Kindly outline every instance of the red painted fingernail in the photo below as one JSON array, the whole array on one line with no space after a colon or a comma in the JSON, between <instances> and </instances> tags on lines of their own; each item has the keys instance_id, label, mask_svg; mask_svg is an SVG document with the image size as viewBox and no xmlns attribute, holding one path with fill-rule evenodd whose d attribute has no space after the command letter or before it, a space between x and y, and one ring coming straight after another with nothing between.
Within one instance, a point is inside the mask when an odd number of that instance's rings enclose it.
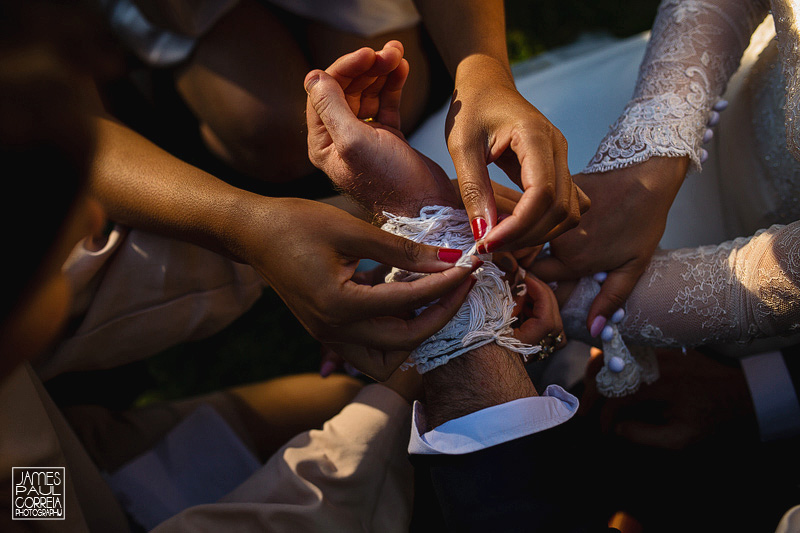
<instances>
[{"instance_id":1,"label":"red painted fingernail","mask_svg":"<svg viewBox=\"0 0 800 533\"><path fill-rule=\"evenodd\" d=\"M458 249L444 248L439 248L437 255L438 259L450 263L456 263L460 259L462 255L462 251Z\"/></svg>"},{"instance_id":2,"label":"red painted fingernail","mask_svg":"<svg viewBox=\"0 0 800 533\"><path fill-rule=\"evenodd\" d=\"M473 234L476 241L481 239L486 233L488 225L485 219L481 217L476 217L471 223Z\"/></svg>"},{"instance_id":3,"label":"red painted fingernail","mask_svg":"<svg viewBox=\"0 0 800 533\"><path fill-rule=\"evenodd\" d=\"M479 244L476 249L477 253L482 255L488 253L484 244Z\"/></svg>"},{"instance_id":4,"label":"red painted fingernail","mask_svg":"<svg viewBox=\"0 0 800 533\"><path fill-rule=\"evenodd\" d=\"M486 247L487 253L492 253L504 245L504 242L500 240L496 240L498 241L487 242Z\"/></svg>"},{"instance_id":5,"label":"red painted fingernail","mask_svg":"<svg viewBox=\"0 0 800 533\"><path fill-rule=\"evenodd\" d=\"M484 264L484 260L480 260L473 266L472 271L474 272Z\"/></svg>"}]
</instances>

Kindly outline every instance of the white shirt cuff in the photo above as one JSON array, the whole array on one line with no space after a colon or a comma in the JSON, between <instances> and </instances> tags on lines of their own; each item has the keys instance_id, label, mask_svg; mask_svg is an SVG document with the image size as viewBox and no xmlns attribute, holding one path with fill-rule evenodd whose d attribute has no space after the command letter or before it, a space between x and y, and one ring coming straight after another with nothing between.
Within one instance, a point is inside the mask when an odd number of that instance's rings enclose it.
<instances>
[{"instance_id":1,"label":"white shirt cuff","mask_svg":"<svg viewBox=\"0 0 800 533\"><path fill-rule=\"evenodd\" d=\"M409 454L466 454L536 433L556 426L570 419L576 412L579 404L578 399L558 385L549 385L541 396L523 398L491 407L448 421L432 430L427 430L424 407L420 402L415 402L412 417L411 435L408 448Z\"/></svg>"}]
</instances>

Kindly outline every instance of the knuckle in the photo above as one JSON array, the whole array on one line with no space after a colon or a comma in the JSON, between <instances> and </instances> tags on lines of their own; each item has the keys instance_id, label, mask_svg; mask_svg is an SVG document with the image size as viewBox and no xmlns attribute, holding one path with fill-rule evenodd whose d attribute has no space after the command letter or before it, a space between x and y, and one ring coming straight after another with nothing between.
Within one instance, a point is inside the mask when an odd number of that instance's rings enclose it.
<instances>
[{"instance_id":1,"label":"knuckle","mask_svg":"<svg viewBox=\"0 0 800 533\"><path fill-rule=\"evenodd\" d=\"M462 199L465 205L476 205L484 198L483 189L478 184L471 181L467 181L460 185L460 188Z\"/></svg>"},{"instance_id":2,"label":"knuckle","mask_svg":"<svg viewBox=\"0 0 800 533\"><path fill-rule=\"evenodd\" d=\"M420 258L421 254L421 250L418 244L408 239L403 238L399 242L399 244L402 248L402 252L405 256L408 261L412 263L416 263Z\"/></svg>"}]
</instances>

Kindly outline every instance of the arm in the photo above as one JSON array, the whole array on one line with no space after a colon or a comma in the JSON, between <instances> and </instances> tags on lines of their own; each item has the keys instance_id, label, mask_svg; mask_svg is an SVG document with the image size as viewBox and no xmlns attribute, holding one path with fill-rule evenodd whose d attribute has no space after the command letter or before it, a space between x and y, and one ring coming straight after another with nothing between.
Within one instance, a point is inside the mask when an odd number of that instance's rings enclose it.
<instances>
[{"instance_id":1,"label":"arm","mask_svg":"<svg viewBox=\"0 0 800 533\"><path fill-rule=\"evenodd\" d=\"M741 238L718 245L657 252L625 304L625 317L617 326L625 341L635 344L674 348L749 342L754 339L791 335L800 332L800 251L800 221L786 226L776 225L749 238ZM580 337L586 310L594 292L586 282L581 282L561 310L567 333Z\"/></svg>"},{"instance_id":2,"label":"arm","mask_svg":"<svg viewBox=\"0 0 800 533\"><path fill-rule=\"evenodd\" d=\"M464 204L471 221L474 237L491 251L540 244L573 227L589 206L588 198L572 183L567 163L567 146L563 136L541 113L517 92L507 57L504 7L502 1L460 0L456 2L439 2L435 0L416 0L423 20L456 82L446 124L447 145L454 163ZM499 224L487 168L492 161L501 167L524 192L523 199L511 215Z\"/></svg>"},{"instance_id":3,"label":"arm","mask_svg":"<svg viewBox=\"0 0 800 533\"><path fill-rule=\"evenodd\" d=\"M440 259L438 249L416 244L390 235L333 207L307 200L268 198L237 189L212 176L173 157L128 128L98 113L98 149L93 164L90 184L92 193L115 221L197 244L252 266L278 293L309 332L322 341L333 342L354 336L372 348L394 352L401 348L408 349L441 327L457 309L464 294L452 293L453 289L463 284L469 274L466 269L450 268L453 262ZM436 273L415 286L398 289L387 286L373 289L356 284L351 279L360 258L370 258L390 264L405 264L411 269ZM360 353L350 363L378 379L385 379L404 359L375 357L370 353ZM427 316L403 319L392 316L415 308L430 298L443 297Z\"/></svg>"},{"instance_id":4,"label":"arm","mask_svg":"<svg viewBox=\"0 0 800 533\"><path fill-rule=\"evenodd\" d=\"M633 97L618 120L601 143L596 154L583 174L575 177L575 182L589 194L594 207L582 220L578 228L551 243L553 257L535 266L533 272L547 281L573 279L599 271L609 271L607 280L589 312L586 326L595 334L624 302L647 265L663 234L669 210L689 167L699 169L703 158L702 143L709 115L713 124L716 104L736 68L754 30L768 12L764 0L742 2L735 0L662 1L656 20Z\"/></svg>"}]
</instances>

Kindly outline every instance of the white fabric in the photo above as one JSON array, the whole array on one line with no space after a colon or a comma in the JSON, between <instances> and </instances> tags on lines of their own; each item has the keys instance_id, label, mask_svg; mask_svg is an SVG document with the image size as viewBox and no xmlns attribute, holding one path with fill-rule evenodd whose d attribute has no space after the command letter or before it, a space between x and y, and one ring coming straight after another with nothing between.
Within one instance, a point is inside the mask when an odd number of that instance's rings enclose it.
<instances>
[{"instance_id":1,"label":"white fabric","mask_svg":"<svg viewBox=\"0 0 800 533\"><path fill-rule=\"evenodd\" d=\"M578 399L557 385L549 385L542 396L523 398L502 404L486 408L462 417L448 421L433 429L428 429L426 424L424 404L415 401L413 412L411 432L408 448L409 454L444 454L459 455L473 452L549 429L567 421L576 413L579 405Z\"/></svg>"},{"instance_id":2,"label":"white fabric","mask_svg":"<svg viewBox=\"0 0 800 533\"><path fill-rule=\"evenodd\" d=\"M260 468L261 464L220 415L211 406L204 404L183 420L152 448L106 477L108 484L129 515L139 524L149 530L167 519L192 506L215 502L237 487Z\"/></svg>"},{"instance_id":3,"label":"white fabric","mask_svg":"<svg viewBox=\"0 0 800 533\"><path fill-rule=\"evenodd\" d=\"M541 346L522 343L513 336L512 324L515 319L512 314L515 305L508 282L503 279L504 273L485 256L481 256L486 262L473 273L477 280L458 312L443 328L414 349L404 367L416 366L419 373L423 374L455 358L479 347L493 342L509 350L525 355L543 352ZM418 242L435 246L462 250L463 254L456 264L460 266L469 266L469 256L474 254L476 247L466 211L444 206L427 206L422 208L418 217L403 217L383 212L387 219L381 228L385 231ZM386 282L412 281L428 274L410 272L394 267L386 277Z\"/></svg>"},{"instance_id":4,"label":"white fabric","mask_svg":"<svg viewBox=\"0 0 800 533\"><path fill-rule=\"evenodd\" d=\"M76 245L62 269L72 285L75 298L70 321L78 324L54 350L35 362L34 366L43 380L48 380L66 371L77 371L106 369L149 357L173 345L210 336L224 328L250 308L262 294L266 284L253 268L233 261L199 246L142 231L115 226L102 249L93 252L84 240Z\"/></svg>"},{"instance_id":5,"label":"white fabric","mask_svg":"<svg viewBox=\"0 0 800 533\"><path fill-rule=\"evenodd\" d=\"M408 28L420 22L420 16L412 0L269 0L269 2L278 6L291 13L307 18L321 22L338 29L365 37L374 37L388 32Z\"/></svg>"},{"instance_id":6,"label":"white fabric","mask_svg":"<svg viewBox=\"0 0 800 533\"><path fill-rule=\"evenodd\" d=\"M800 533L800 505L799 505L792 508L784 514L781 521L778 526L775 533Z\"/></svg>"},{"instance_id":7,"label":"white fabric","mask_svg":"<svg viewBox=\"0 0 800 533\"><path fill-rule=\"evenodd\" d=\"M634 95L586 168L584 172L600 172L632 165L656 156L669 157L689 156L695 170L700 170L702 140L709 114L736 68L754 30L767 14L767 1L713 0L664 0L660 5L646 54L641 66Z\"/></svg>"}]
</instances>

